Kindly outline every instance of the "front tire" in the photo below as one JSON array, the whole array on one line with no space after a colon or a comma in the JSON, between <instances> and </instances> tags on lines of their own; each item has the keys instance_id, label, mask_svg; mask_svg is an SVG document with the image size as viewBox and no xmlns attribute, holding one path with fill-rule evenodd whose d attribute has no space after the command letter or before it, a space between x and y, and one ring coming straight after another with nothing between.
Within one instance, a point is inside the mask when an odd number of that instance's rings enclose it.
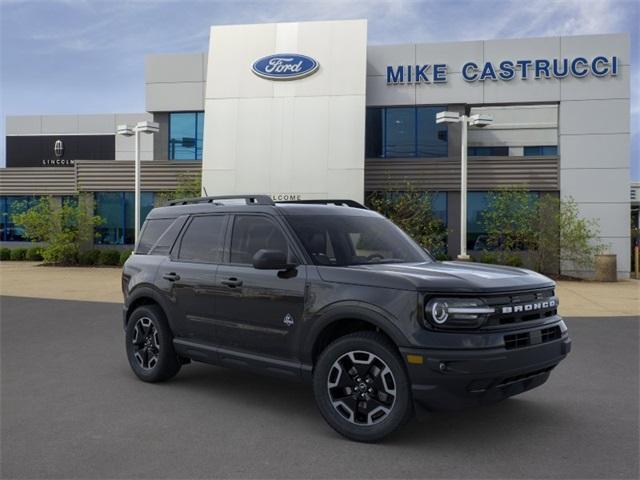
<instances>
[{"instance_id":1,"label":"front tire","mask_svg":"<svg viewBox=\"0 0 640 480\"><path fill-rule=\"evenodd\" d=\"M405 423L413 414L413 403L410 386L406 370L394 345L383 335L373 332L358 332L340 338L331 343L320 355L315 367L313 381L315 398L320 412L329 425L342 435L350 439L363 442L374 442L380 440L393 432Z\"/></svg>"},{"instance_id":2,"label":"front tire","mask_svg":"<svg viewBox=\"0 0 640 480\"><path fill-rule=\"evenodd\" d=\"M173 346L173 336L170 330L163 312L160 308L154 305L144 305L134 310L129 319L126 329L126 350L129 363L132 369L138 378L146 382L158 382L167 380L175 376L181 368L181 364Z\"/></svg>"}]
</instances>

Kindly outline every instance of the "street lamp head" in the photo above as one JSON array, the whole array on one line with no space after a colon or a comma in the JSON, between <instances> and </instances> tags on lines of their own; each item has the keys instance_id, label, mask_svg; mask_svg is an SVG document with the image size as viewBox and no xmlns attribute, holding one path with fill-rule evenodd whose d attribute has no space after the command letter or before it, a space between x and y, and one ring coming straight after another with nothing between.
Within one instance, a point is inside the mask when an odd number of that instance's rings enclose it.
<instances>
[{"instance_id":1,"label":"street lamp head","mask_svg":"<svg viewBox=\"0 0 640 480\"><path fill-rule=\"evenodd\" d=\"M436 114L436 123L440 124L441 123L455 123L460 121L460 114L457 112L444 111Z\"/></svg>"},{"instance_id":2,"label":"street lamp head","mask_svg":"<svg viewBox=\"0 0 640 480\"><path fill-rule=\"evenodd\" d=\"M144 133L157 133L159 130L159 124L155 122L143 121L137 123L136 127L135 127L137 131Z\"/></svg>"},{"instance_id":3,"label":"street lamp head","mask_svg":"<svg viewBox=\"0 0 640 480\"><path fill-rule=\"evenodd\" d=\"M122 135L126 137L129 137L134 135L134 130L129 125L123 124L117 126L116 132L118 135Z\"/></svg>"},{"instance_id":4,"label":"street lamp head","mask_svg":"<svg viewBox=\"0 0 640 480\"><path fill-rule=\"evenodd\" d=\"M493 121L493 117L489 115L485 114L476 114L469 117L469 125L479 127L484 127L490 125Z\"/></svg>"}]
</instances>

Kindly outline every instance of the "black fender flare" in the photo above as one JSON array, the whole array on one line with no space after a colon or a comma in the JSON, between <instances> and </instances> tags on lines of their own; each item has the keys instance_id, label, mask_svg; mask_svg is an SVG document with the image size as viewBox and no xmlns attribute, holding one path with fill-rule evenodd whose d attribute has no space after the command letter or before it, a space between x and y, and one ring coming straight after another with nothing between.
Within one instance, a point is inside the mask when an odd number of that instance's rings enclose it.
<instances>
[{"instance_id":1,"label":"black fender flare","mask_svg":"<svg viewBox=\"0 0 640 480\"><path fill-rule=\"evenodd\" d=\"M340 320L351 319L364 321L378 328L384 333L399 347L410 344L398 326L398 322L393 315L377 306L365 302L351 301L342 301L330 305L324 308L308 320L309 326L300 343L300 359L303 364L311 365L313 361L312 354L314 345L322 332L330 325Z\"/></svg>"},{"instance_id":2,"label":"black fender flare","mask_svg":"<svg viewBox=\"0 0 640 480\"><path fill-rule=\"evenodd\" d=\"M149 285L143 284L135 287L129 294L126 302L124 306L125 312L125 328L128 321L129 317L133 310L132 307L141 299L150 299L159 305L164 312L171 327L171 321L169 313L170 309L165 298L153 287Z\"/></svg>"}]
</instances>

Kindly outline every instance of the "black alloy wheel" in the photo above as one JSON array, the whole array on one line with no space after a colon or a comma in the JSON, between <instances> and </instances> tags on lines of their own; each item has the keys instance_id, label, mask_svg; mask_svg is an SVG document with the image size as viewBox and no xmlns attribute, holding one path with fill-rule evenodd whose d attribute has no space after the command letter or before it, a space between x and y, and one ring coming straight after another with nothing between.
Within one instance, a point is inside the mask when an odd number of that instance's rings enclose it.
<instances>
[{"instance_id":1,"label":"black alloy wheel","mask_svg":"<svg viewBox=\"0 0 640 480\"><path fill-rule=\"evenodd\" d=\"M413 401L409 382L405 366L395 346L387 337L377 332L365 331L347 335L339 338L326 347L319 357L314 367L314 393L319 410L327 423L339 433L350 439L365 442L374 442L380 440L393 432L407 421L413 413Z\"/></svg>"},{"instance_id":2,"label":"black alloy wheel","mask_svg":"<svg viewBox=\"0 0 640 480\"><path fill-rule=\"evenodd\" d=\"M169 379L176 375L181 367L181 363L173 347L173 336L162 310L157 305L143 305L132 312L127 323L125 339L128 361L135 374L142 380L148 382L156 382Z\"/></svg>"}]
</instances>

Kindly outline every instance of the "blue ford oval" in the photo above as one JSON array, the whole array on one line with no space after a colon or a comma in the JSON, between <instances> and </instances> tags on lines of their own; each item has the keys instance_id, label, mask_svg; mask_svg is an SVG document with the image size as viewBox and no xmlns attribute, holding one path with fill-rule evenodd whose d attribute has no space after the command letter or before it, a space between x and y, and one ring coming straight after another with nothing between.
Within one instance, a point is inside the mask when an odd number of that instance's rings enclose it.
<instances>
[{"instance_id":1,"label":"blue ford oval","mask_svg":"<svg viewBox=\"0 0 640 480\"><path fill-rule=\"evenodd\" d=\"M304 55L296 54L282 53L263 57L255 61L252 66L252 71L258 76L266 79L277 80L292 80L302 78L310 75L314 73L318 70L319 66L318 62L312 58Z\"/></svg>"}]
</instances>

